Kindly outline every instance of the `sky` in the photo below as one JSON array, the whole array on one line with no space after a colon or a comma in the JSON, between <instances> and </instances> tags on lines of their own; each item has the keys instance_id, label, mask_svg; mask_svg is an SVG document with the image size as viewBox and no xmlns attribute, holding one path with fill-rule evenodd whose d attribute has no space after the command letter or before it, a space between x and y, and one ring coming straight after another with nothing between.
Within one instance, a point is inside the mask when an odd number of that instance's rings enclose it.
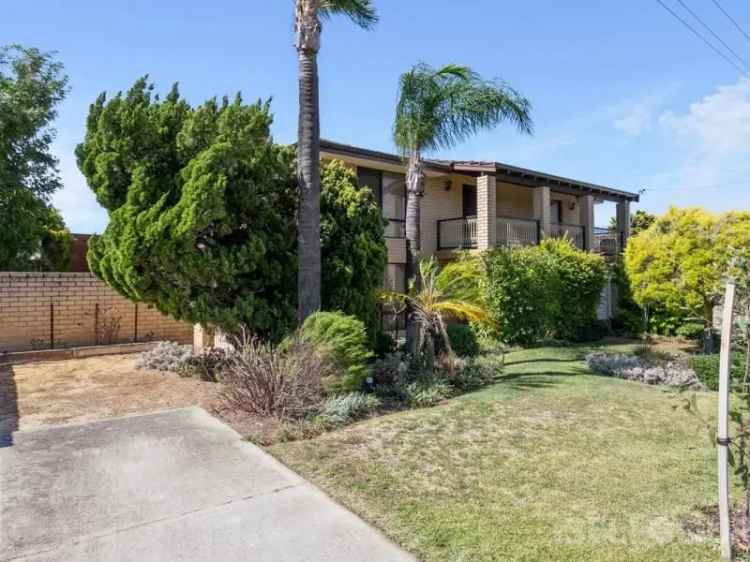
<instances>
[{"instance_id":1,"label":"sky","mask_svg":"<svg viewBox=\"0 0 750 562\"><path fill-rule=\"evenodd\" d=\"M596 0L506 2L495 0L374 0L381 20L373 30L365 32L339 17L325 23L319 60L321 88L321 133L324 138L392 152L391 128L399 75L420 60L434 66L450 63L469 65L484 77L508 82L533 102L534 136L523 137L508 125L478 135L454 149L428 155L445 158L494 160L631 191L645 190L638 208L661 214L671 205L700 205L714 211L750 208L750 78L716 54L654 0ZM160 92L167 92L175 81L191 104L241 91L245 100L272 98L274 140L288 144L296 140L297 99L296 56L293 46L293 0L179 0L108 2L84 0L4 1L0 23L0 44L16 43L56 52L70 78L71 89L59 112L54 150L65 186L53 198L72 232L102 232L108 215L99 207L75 163L74 148L83 139L88 108L99 93L126 90L138 77L148 74ZM719 10L713 0L683 0L743 61L750 61L750 41ZM745 31L750 34L750 4L744 0L717 0ZM713 43L723 48L676 0L662 0ZM598 224L607 224L609 210L596 215Z\"/></svg>"}]
</instances>

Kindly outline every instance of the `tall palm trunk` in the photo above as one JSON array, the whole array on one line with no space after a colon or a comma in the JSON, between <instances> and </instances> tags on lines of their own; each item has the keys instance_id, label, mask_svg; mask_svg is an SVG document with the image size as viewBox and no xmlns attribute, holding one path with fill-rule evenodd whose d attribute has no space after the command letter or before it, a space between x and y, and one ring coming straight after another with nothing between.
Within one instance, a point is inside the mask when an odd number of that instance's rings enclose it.
<instances>
[{"instance_id":1,"label":"tall palm trunk","mask_svg":"<svg viewBox=\"0 0 750 562\"><path fill-rule=\"evenodd\" d=\"M421 279L418 264L419 255L421 251L421 201L424 194L424 168L420 152L416 150L410 155L407 174L407 186L406 231L406 261L407 283L413 283L417 292L421 290ZM421 328L419 323L415 317L415 312L408 307L406 322L406 350L415 357L419 351L418 346L421 339L418 332Z\"/></svg>"},{"instance_id":2,"label":"tall palm trunk","mask_svg":"<svg viewBox=\"0 0 750 562\"><path fill-rule=\"evenodd\" d=\"M299 67L299 111L297 161L297 171L299 190L298 233L298 319L300 323L321 307L321 255L320 232L320 149L319 94L317 55L320 45L320 25L317 0L296 0L295 25Z\"/></svg>"}]
</instances>

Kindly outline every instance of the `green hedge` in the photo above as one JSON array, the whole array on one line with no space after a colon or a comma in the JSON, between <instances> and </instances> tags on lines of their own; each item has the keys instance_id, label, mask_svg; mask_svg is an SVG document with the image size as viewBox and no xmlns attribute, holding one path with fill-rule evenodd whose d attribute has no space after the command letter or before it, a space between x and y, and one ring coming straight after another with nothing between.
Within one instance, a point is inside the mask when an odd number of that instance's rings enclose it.
<instances>
[{"instance_id":1,"label":"green hedge","mask_svg":"<svg viewBox=\"0 0 750 562\"><path fill-rule=\"evenodd\" d=\"M500 332L500 338L508 344L532 345L546 336L566 340L578 340L596 321L596 309L607 278L607 267L602 257L575 249L571 241L564 239L547 239L539 246L515 248L497 248L485 254L485 290L487 304Z\"/></svg>"},{"instance_id":2,"label":"green hedge","mask_svg":"<svg viewBox=\"0 0 750 562\"><path fill-rule=\"evenodd\" d=\"M471 326L463 324L448 324L447 331L453 351L460 357L474 357L479 355L480 349L476 334Z\"/></svg>"},{"instance_id":3,"label":"green hedge","mask_svg":"<svg viewBox=\"0 0 750 562\"><path fill-rule=\"evenodd\" d=\"M713 354L709 355L699 355L691 356L688 362L689 366L696 374L701 381L711 390L718 390L718 377L720 358L720 354ZM745 355L741 352L732 352L731 375L732 386L739 390L735 385L741 383L744 377L745 369Z\"/></svg>"}]
</instances>

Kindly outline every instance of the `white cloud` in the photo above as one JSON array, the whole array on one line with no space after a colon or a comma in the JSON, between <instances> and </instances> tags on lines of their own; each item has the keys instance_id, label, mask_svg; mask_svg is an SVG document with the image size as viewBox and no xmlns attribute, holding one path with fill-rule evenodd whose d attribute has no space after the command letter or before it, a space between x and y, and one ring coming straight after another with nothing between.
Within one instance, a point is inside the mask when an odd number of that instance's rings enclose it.
<instances>
[{"instance_id":1,"label":"white cloud","mask_svg":"<svg viewBox=\"0 0 750 562\"><path fill-rule=\"evenodd\" d=\"M656 114L665 101L674 93L676 86L669 86L656 92L645 95L634 101L627 101L611 107L610 110L615 117L613 124L616 129L621 131L630 136L639 136L652 130Z\"/></svg>"},{"instance_id":2,"label":"white cloud","mask_svg":"<svg viewBox=\"0 0 750 562\"><path fill-rule=\"evenodd\" d=\"M631 136L637 136L650 130L652 125L652 110L642 105L633 107L627 115L619 119L615 120L614 124L615 128L622 131Z\"/></svg>"},{"instance_id":3,"label":"white cloud","mask_svg":"<svg viewBox=\"0 0 750 562\"><path fill-rule=\"evenodd\" d=\"M718 86L714 92L689 105L686 112L667 111L661 114L656 122L663 141L673 154L674 163L670 171L651 177L652 195L672 204L681 205L693 204L702 205L717 211L750 207L750 160L748 154L750 135L750 79L740 79L735 85Z\"/></svg>"}]
</instances>

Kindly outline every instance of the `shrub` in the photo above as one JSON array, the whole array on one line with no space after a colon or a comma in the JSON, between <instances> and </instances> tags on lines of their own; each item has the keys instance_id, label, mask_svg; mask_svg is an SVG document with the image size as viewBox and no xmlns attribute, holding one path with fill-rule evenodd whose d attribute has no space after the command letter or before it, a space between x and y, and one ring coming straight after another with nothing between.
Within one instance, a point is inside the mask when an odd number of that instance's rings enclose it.
<instances>
[{"instance_id":1,"label":"shrub","mask_svg":"<svg viewBox=\"0 0 750 562\"><path fill-rule=\"evenodd\" d=\"M593 372L648 384L676 386L704 391L705 387L693 370L677 362L672 361L659 364L654 364L634 355L612 354L598 352L590 354L586 357L586 363L589 369Z\"/></svg>"},{"instance_id":2,"label":"shrub","mask_svg":"<svg viewBox=\"0 0 750 562\"><path fill-rule=\"evenodd\" d=\"M213 382L218 382L221 378L221 373L228 364L231 354L227 351L223 349L212 349L203 353L190 356L181 366L179 370L180 376L194 377L204 381Z\"/></svg>"},{"instance_id":3,"label":"shrub","mask_svg":"<svg viewBox=\"0 0 750 562\"><path fill-rule=\"evenodd\" d=\"M486 301L499 329L501 338L505 343L526 345L535 343L548 336L565 340L574 340L592 336L591 327L596 325L596 310L608 275L606 264L600 256L578 250L568 239L546 239L539 246L516 248L498 248L485 255L485 269Z\"/></svg>"},{"instance_id":4,"label":"shrub","mask_svg":"<svg viewBox=\"0 0 750 562\"><path fill-rule=\"evenodd\" d=\"M503 369L502 361L490 356L487 357L473 358L463 361L453 375L448 378L450 385L462 392L469 392L477 390L495 382L495 378Z\"/></svg>"},{"instance_id":5,"label":"shrub","mask_svg":"<svg viewBox=\"0 0 750 562\"><path fill-rule=\"evenodd\" d=\"M452 393L452 388L448 383L436 380L427 380L423 381L417 381L406 384L401 389L405 401L410 407L417 408L431 407L444 400L450 397Z\"/></svg>"},{"instance_id":6,"label":"shrub","mask_svg":"<svg viewBox=\"0 0 750 562\"><path fill-rule=\"evenodd\" d=\"M451 324L446 327L448 335L452 347L455 353L460 357L473 357L479 354L479 344L476 334L471 326L463 324Z\"/></svg>"},{"instance_id":7,"label":"shrub","mask_svg":"<svg viewBox=\"0 0 750 562\"><path fill-rule=\"evenodd\" d=\"M539 251L537 247L527 247L517 248L499 247L485 254L484 259L486 276L485 281L486 301L503 341L509 344L529 345L548 335L550 319L558 316L559 303L553 259L548 253Z\"/></svg>"},{"instance_id":8,"label":"shrub","mask_svg":"<svg viewBox=\"0 0 750 562\"><path fill-rule=\"evenodd\" d=\"M381 402L377 396L360 392L353 392L351 393L329 397L324 403L321 409L320 417L329 422L335 425L344 424L362 417L366 415L380 406Z\"/></svg>"},{"instance_id":9,"label":"shrub","mask_svg":"<svg viewBox=\"0 0 750 562\"><path fill-rule=\"evenodd\" d=\"M569 239L547 239L542 241L539 250L548 254L552 260L554 272L552 284L549 288L550 294L556 290L557 305L553 308L557 314L552 319L552 331L559 340L578 340L586 337L586 330L595 324L597 319L596 312L608 276L607 267L602 257L576 248Z\"/></svg>"},{"instance_id":10,"label":"shrub","mask_svg":"<svg viewBox=\"0 0 750 562\"><path fill-rule=\"evenodd\" d=\"M137 369L149 369L174 372L179 372L192 357L192 348L188 345L181 345L174 342L162 341L150 350L141 353L136 361L135 365Z\"/></svg>"},{"instance_id":11,"label":"shrub","mask_svg":"<svg viewBox=\"0 0 750 562\"><path fill-rule=\"evenodd\" d=\"M283 350L252 338L237 343L235 352L230 355L222 376L224 387L222 398L228 408L262 416L274 416L281 419L301 417L321 403L323 396L322 380L329 376L333 368L329 361L312 345L297 339L289 341Z\"/></svg>"},{"instance_id":12,"label":"shrub","mask_svg":"<svg viewBox=\"0 0 750 562\"><path fill-rule=\"evenodd\" d=\"M300 330L300 337L303 341L311 343L330 359L335 372L323 378L323 385L327 393L340 393L358 391L368 375L367 363L374 356L367 346L367 336L364 323L355 317L346 315L340 312L317 312L306 319Z\"/></svg>"},{"instance_id":13,"label":"shrub","mask_svg":"<svg viewBox=\"0 0 750 562\"><path fill-rule=\"evenodd\" d=\"M694 355L689 358L688 364L702 382L711 390L718 390L718 377L720 361L720 354L712 354L710 355ZM732 356L730 376L733 383L739 383L744 379L745 357L743 353L739 352L733 352Z\"/></svg>"},{"instance_id":14,"label":"shrub","mask_svg":"<svg viewBox=\"0 0 750 562\"><path fill-rule=\"evenodd\" d=\"M675 335L682 338L690 340L698 341L702 339L704 334L705 328L703 323L695 322L688 322L678 327L675 332Z\"/></svg>"}]
</instances>

